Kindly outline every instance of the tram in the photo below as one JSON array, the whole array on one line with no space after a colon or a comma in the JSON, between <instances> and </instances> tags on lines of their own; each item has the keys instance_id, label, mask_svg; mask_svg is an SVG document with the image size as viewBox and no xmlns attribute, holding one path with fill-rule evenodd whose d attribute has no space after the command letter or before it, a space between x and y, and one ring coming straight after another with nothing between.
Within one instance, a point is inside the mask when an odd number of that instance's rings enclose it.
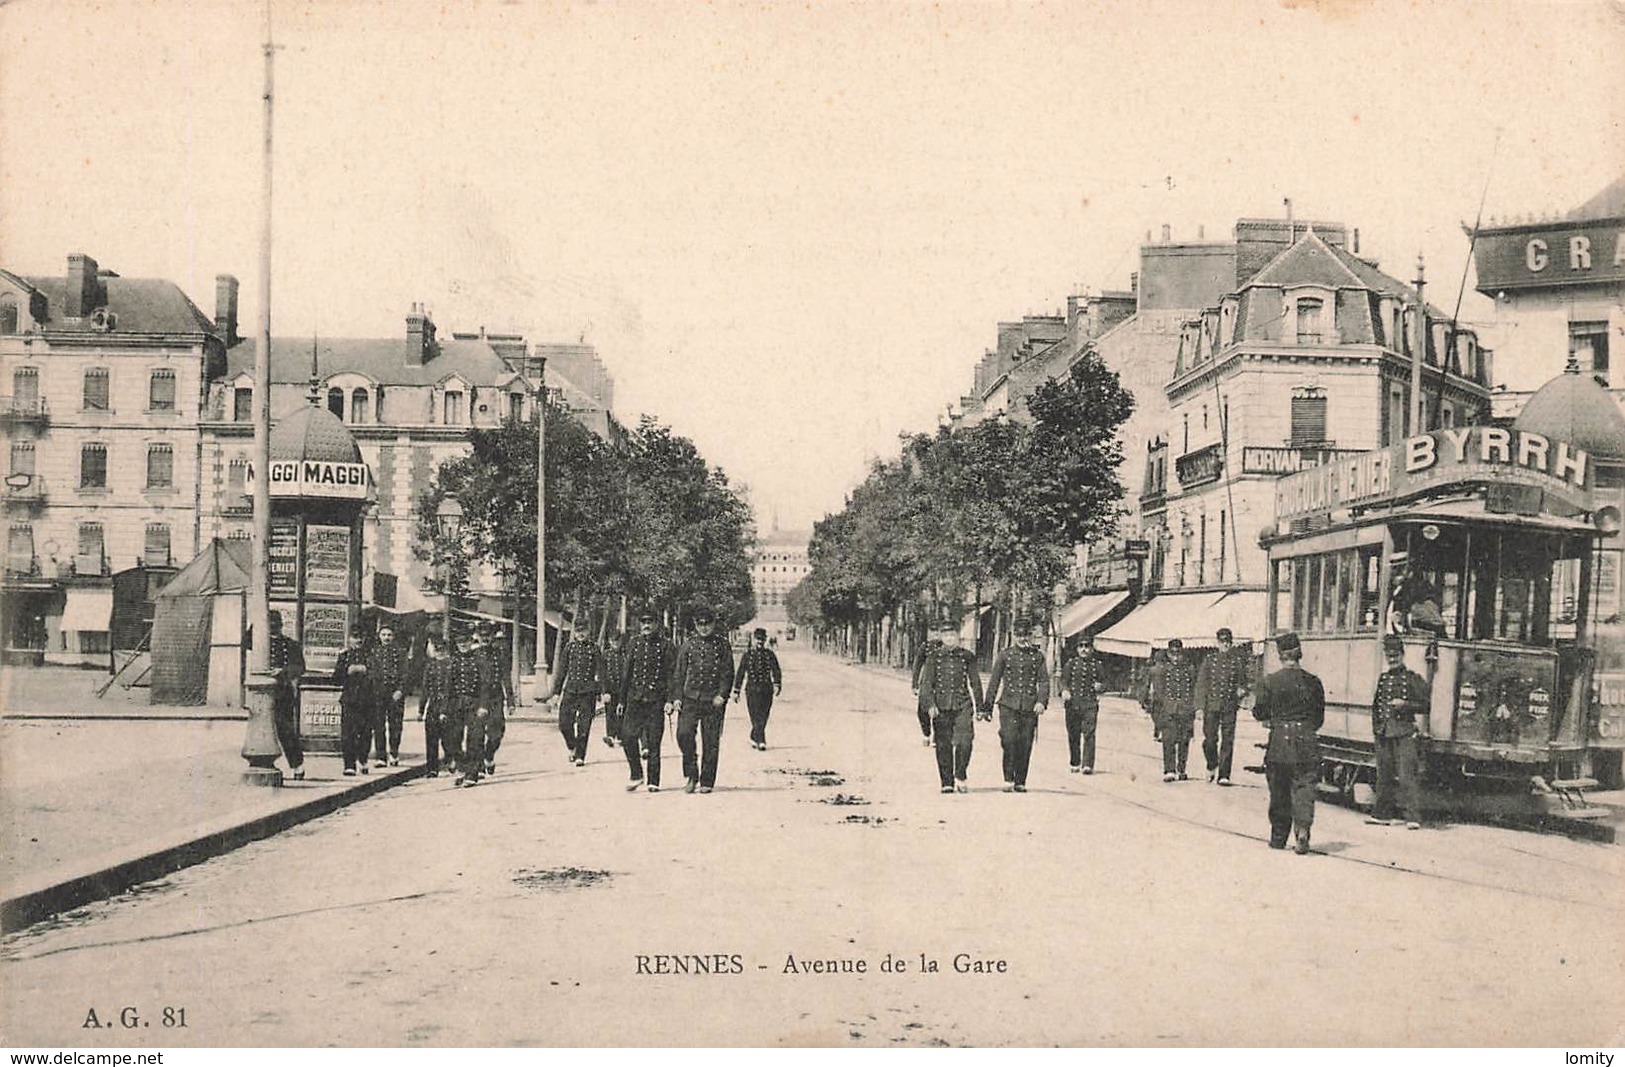
<instances>
[{"instance_id":1,"label":"tram","mask_svg":"<svg viewBox=\"0 0 1625 1067\"><path fill-rule=\"evenodd\" d=\"M1402 635L1406 664L1430 683L1432 706L1420 722L1424 787L1430 804L1511 813L1554 809L1584 809L1588 743L1595 733L1597 651L1591 619L1598 540L1619 528L1618 508L1597 508L1591 459L1584 450L1539 434L1490 426L1448 428L1284 477L1276 485L1276 522L1260 536L1268 555L1268 632L1296 631L1301 639L1304 666L1325 684L1327 710L1320 736L1324 784L1353 798L1355 785L1372 781L1375 765L1370 705L1384 662L1380 644L1386 634ZM1264 668L1279 668L1273 642L1266 643Z\"/></svg>"}]
</instances>

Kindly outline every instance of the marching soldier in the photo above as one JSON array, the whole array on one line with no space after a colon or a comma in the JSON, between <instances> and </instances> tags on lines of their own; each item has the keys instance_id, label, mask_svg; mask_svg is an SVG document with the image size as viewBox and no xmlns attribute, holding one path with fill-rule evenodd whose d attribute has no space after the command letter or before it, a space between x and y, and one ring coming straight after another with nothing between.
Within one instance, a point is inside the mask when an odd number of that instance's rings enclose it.
<instances>
[{"instance_id":1,"label":"marching soldier","mask_svg":"<svg viewBox=\"0 0 1625 1067\"><path fill-rule=\"evenodd\" d=\"M440 644L435 638L427 638L424 647L424 659L421 672L418 720L424 724L427 777L438 777L441 748L447 729L448 719L445 706L447 702L446 691L447 657L442 653ZM450 765L453 749L448 741L445 746L446 760Z\"/></svg>"},{"instance_id":2,"label":"marching soldier","mask_svg":"<svg viewBox=\"0 0 1625 1067\"><path fill-rule=\"evenodd\" d=\"M927 746L932 745L932 720L930 702L927 694L921 690L920 679L926 662L942 645L941 638L932 637L924 642L914 659L911 683L912 689L917 697L917 715L923 738L923 743Z\"/></svg>"},{"instance_id":3,"label":"marching soldier","mask_svg":"<svg viewBox=\"0 0 1625 1067\"><path fill-rule=\"evenodd\" d=\"M958 629L946 626L941 633L942 645L925 661L920 680L922 698L931 710L941 793L968 793L968 767L974 742L974 718L984 696L973 652L960 647Z\"/></svg>"},{"instance_id":4,"label":"marching soldier","mask_svg":"<svg viewBox=\"0 0 1625 1067\"><path fill-rule=\"evenodd\" d=\"M1421 676L1404 665L1404 642L1397 634L1383 637L1383 648L1388 668L1378 677L1372 707L1372 721L1376 760L1376 797L1368 824L1389 825L1394 821L1396 797L1409 829L1421 829L1421 813L1418 777L1418 726L1415 717L1428 714L1430 702L1428 685Z\"/></svg>"},{"instance_id":5,"label":"marching soldier","mask_svg":"<svg viewBox=\"0 0 1625 1067\"><path fill-rule=\"evenodd\" d=\"M341 688L340 703L341 752L345 777L368 773L368 749L372 734L372 695L368 675L367 657L362 648L363 632L361 626L353 626L348 634L347 647L339 653L331 682Z\"/></svg>"},{"instance_id":6,"label":"marching soldier","mask_svg":"<svg viewBox=\"0 0 1625 1067\"><path fill-rule=\"evenodd\" d=\"M489 686L488 703L489 715L484 725L483 759L485 776L494 775L496 770L495 757L505 735L506 711L513 703L513 694L505 656L496 638L497 632L494 627L483 623L477 632L476 653L486 671Z\"/></svg>"},{"instance_id":7,"label":"marching soldier","mask_svg":"<svg viewBox=\"0 0 1625 1067\"><path fill-rule=\"evenodd\" d=\"M1301 643L1296 633L1287 632L1276 638L1283 668L1266 677L1258 690L1253 715L1270 730L1264 764L1269 793L1270 848L1283 849L1295 827L1297 854L1309 853L1319 761L1317 732L1324 720L1324 690L1321 680L1301 667Z\"/></svg>"},{"instance_id":8,"label":"marching soldier","mask_svg":"<svg viewBox=\"0 0 1625 1067\"><path fill-rule=\"evenodd\" d=\"M603 676L603 701L605 713L605 731L603 739L606 746L613 747L621 738L623 708L620 703L620 684L624 669L625 656L623 636L619 631L612 631L608 637L608 648L604 651Z\"/></svg>"},{"instance_id":9,"label":"marching soldier","mask_svg":"<svg viewBox=\"0 0 1625 1067\"><path fill-rule=\"evenodd\" d=\"M1165 652L1155 648L1151 653L1140 691L1140 702L1143 709L1153 722L1153 743L1160 743L1162 739L1161 722L1157 711L1167 670L1167 660Z\"/></svg>"},{"instance_id":10,"label":"marching soldier","mask_svg":"<svg viewBox=\"0 0 1625 1067\"><path fill-rule=\"evenodd\" d=\"M734 701L738 701L742 686L746 698L751 724L751 743L755 749L766 751L765 730L775 695L782 693L782 671L775 652L767 647L767 631L763 628L756 628L753 633L753 644L741 657L734 680Z\"/></svg>"},{"instance_id":11,"label":"marching soldier","mask_svg":"<svg viewBox=\"0 0 1625 1067\"><path fill-rule=\"evenodd\" d=\"M1093 635L1086 633L1080 637L1077 647L1077 655L1064 665L1061 675L1061 697L1065 710L1070 760L1070 772L1092 774L1095 759L1099 696L1104 690L1102 668L1095 653Z\"/></svg>"},{"instance_id":12,"label":"marching soldier","mask_svg":"<svg viewBox=\"0 0 1625 1067\"><path fill-rule=\"evenodd\" d=\"M1032 747L1039 715L1046 709L1050 694L1048 667L1042 652L1032 645L1032 627L1027 619L1017 619L1013 628L1016 645L1000 652L993 665L982 710L984 719L990 719L995 705L999 710L999 734L1003 756L1004 792L1025 792Z\"/></svg>"},{"instance_id":13,"label":"marching soldier","mask_svg":"<svg viewBox=\"0 0 1625 1067\"><path fill-rule=\"evenodd\" d=\"M1208 782L1230 787L1236 723L1240 700L1247 683L1247 673L1250 656L1246 647L1234 648L1232 630L1221 627L1216 634L1217 650L1204 660L1198 672L1196 704L1202 708L1204 729L1203 748Z\"/></svg>"},{"instance_id":14,"label":"marching soldier","mask_svg":"<svg viewBox=\"0 0 1625 1067\"><path fill-rule=\"evenodd\" d=\"M591 725L597 704L606 700L603 657L587 630L577 628L564 648L560 670L550 695L558 703L559 725L569 757L577 767L584 766Z\"/></svg>"},{"instance_id":15,"label":"marching soldier","mask_svg":"<svg viewBox=\"0 0 1625 1067\"><path fill-rule=\"evenodd\" d=\"M293 780L303 780L305 774L303 766L304 758L298 723L298 683L306 668L300 643L284 635L281 612L272 610L269 615L268 666L275 676L275 684L272 692L274 724L279 743L287 760Z\"/></svg>"},{"instance_id":16,"label":"marching soldier","mask_svg":"<svg viewBox=\"0 0 1625 1067\"><path fill-rule=\"evenodd\" d=\"M678 653L671 679L670 698L678 705L677 740L682 754L687 793L712 793L716 778L726 702L734 667L732 651L726 638L715 632L715 615L710 609L702 608L694 614L695 634L685 641ZM696 747L696 731L700 734L700 751Z\"/></svg>"},{"instance_id":17,"label":"marching soldier","mask_svg":"<svg viewBox=\"0 0 1625 1067\"><path fill-rule=\"evenodd\" d=\"M1196 669L1185 657L1182 639L1174 638L1168 642L1167 661L1158 696L1158 723L1163 748L1164 782L1188 779L1186 770L1195 714Z\"/></svg>"},{"instance_id":18,"label":"marching soldier","mask_svg":"<svg viewBox=\"0 0 1625 1067\"><path fill-rule=\"evenodd\" d=\"M376 766L399 766L399 751L404 719L404 697L409 666L408 649L396 643L393 625L385 621L378 627L378 641L367 657L367 673L371 684L372 706L370 721L374 738Z\"/></svg>"},{"instance_id":19,"label":"marching soldier","mask_svg":"<svg viewBox=\"0 0 1625 1067\"><path fill-rule=\"evenodd\" d=\"M673 709L668 693L676 653L671 643L655 629L656 617L651 611L644 611L639 617L639 633L628 642L618 693L619 702L623 710L621 742L632 775L627 790L636 790L645 782L643 755L647 754L647 778L649 792L659 792L661 773L661 750L665 721Z\"/></svg>"},{"instance_id":20,"label":"marching soldier","mask_svg":"<svg viewBox=\"0 0 1625 1067\"><path fill-rule=\"evenodd\" d=\"M478 647L474 636L464 632L456 638L457 651L448 667L447 686L456 723L461 725L464 738L455 757L458 773L453 786L470 787L477 784L487 764L483 757L488 748L487 735L495 719L496 707L500 707L501 690L493 674L489 659Z\"/></svg>"}]
</instances>

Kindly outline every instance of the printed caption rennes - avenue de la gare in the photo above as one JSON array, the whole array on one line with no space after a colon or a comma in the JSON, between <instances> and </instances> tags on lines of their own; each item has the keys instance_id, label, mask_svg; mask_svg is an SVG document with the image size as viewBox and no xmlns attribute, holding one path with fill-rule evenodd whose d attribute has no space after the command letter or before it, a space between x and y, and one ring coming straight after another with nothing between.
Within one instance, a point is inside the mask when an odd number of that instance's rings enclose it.
<instances>
[{"instance_id":1,"label":"printed caption rennes - avenue de la gare","mask_svg":"<svg viewBox=\"0 0 1625 1067\"><path fill-rule=\"evenodd\" d=\"M960 952L945 958L924 952L898 954L888 953L876 963L866 956L814 957L787 953L782 962L753 964L751 969L788 975L941 974L979 975L1001 975L1011 973L1009 962L1005 959ZM634 956L635 974L647 976L729 976L747 974L747 964L742 954L638 954Z\"/></svg>"}]
</instances>

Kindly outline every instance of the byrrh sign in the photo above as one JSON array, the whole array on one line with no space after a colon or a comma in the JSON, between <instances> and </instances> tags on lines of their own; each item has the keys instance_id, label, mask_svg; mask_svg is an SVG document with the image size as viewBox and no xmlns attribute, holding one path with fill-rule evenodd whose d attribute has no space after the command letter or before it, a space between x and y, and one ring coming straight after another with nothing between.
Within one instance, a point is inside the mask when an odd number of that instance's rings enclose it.
<instances>
[{"instance_id":1,"label":"byrrh sign","mask_svg":"<svg viewBox=\"0 0 1625 1067\"><path fill-rule=\"evenodd\" d=\"M1343 457L1324 465L1283 477L1276 482L1276 519L1287 520L1358 505L1366 506L1406 497L1448 484L1474 482L1529 485L1555 495L1581 510L1589 510L1590 462L1586 451L1543 435L1495 427L1472 426L1447 429L1412 437L1387 449Z\"/></svg>"},{"instance_id":2,"label":"byrrh sign","mask_svg":"<svg viewBox=\"0 0 1625 1067\"><path fill-rule=\"evenodd\" d=\"M365 463L302 460L298 461L275 461L270 466L269 494L274 497L295 497L363 500L369 498L370 474ZM251 463L247 472L245 495L251 494L256 475Z\"/></svg>"}]
</instances>

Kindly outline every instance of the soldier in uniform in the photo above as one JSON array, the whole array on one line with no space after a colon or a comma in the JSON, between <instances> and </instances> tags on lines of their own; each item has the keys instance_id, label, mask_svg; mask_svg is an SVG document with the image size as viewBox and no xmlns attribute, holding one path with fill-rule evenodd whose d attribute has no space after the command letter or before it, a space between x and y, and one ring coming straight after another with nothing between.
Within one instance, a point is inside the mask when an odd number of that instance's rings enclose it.
<instances>
[{"instance_id":1,"label":"soldier in uniform","mask_svg":"<svg viewBox=\"0 0 1625 1067\"><path fill-rule=\"evenodd\" d=\"M755 749L766 751L765 730L775 695L782 692L782 670L775 653L767 647L767 632L763 627L753 630L753 645L742 654L734 679L734 701L738 701L742 686L746 699L751 725L751 743Z\"/></svg>"},{"instance_id":2,"label":"soldier in uniform","mask_svg":"<svg viewBox=\"0 0 1625 1067\"><path fill-rule=\"evenodd\" d=\"M1157 710L1167 670L1167 658L1164 650L1154 649L1151 653L1140 693L1140 701L1143 709L1152 720L1153 726L1153 741L1160 744L1162 737L1160 718Z\"/></svg>"},{"instance_id":3,"label":"soldier in uniform","mask_svg":"<svg viewBox=\"0 0 1625 1067\"><path fill-rule=\"evenodd\" d=\"M960 647L958 630L950 625L941 631L941 646L926 660L921 673L920 685L922 696L931 710L941 793L968 792L968 767L974 742L974 718L984 696L973 652Z\"/></svg>"},{"instance_id":4,"label":"soldier in uniform","mask_svg":"<svg viewBox=\"0 0 1625 1067\"><path fill-rule=\"evenodd\" d=\"M1430 704L1429 686L1421 676L1404 665L1404 642L1398 635L1387 635L1382 642L1387 668L1377 679L1372 706L1372 717L1376 762L1376 797L1368 824L1389 825L1394 821L1396 797L1409 829L1421 829L1421 814L1418 775L1418 726L1415 717L1427 714Z\"/></svg>"},{"instance_id":5,"label":"soldier in uniform","mask_svg":"<svg viewBox=\"0 0 1625 1067\"><path fill-rule=\"evenodd\" d=\"M678 705L677 740L682 753L686 792L712 793L716 778L726 701L734 670L733 653L726 638L715 632L715 615L710 609L700 608L694 615L696 633L684 642L677 655L671 678L670 699ZM700 734L700 750L696 746L696 731Z\"/></svg>"},{"instance_id":6,"label":"soldier in uniform","mask_svg":"<svg viewBox=\"0 0 1625 1067\"><path fill-rule=\"evenodd\" d=\"M1195 710L1196 672L1194 665L1186 659L1182 639L1174 638L1168 642L1166 665L1157 697L1158 724L1163 748L1164 782L1188 779L1186 771L1190 743L1193 733Z\"/></svg>"},{"instance_id":7,"label":"soldier in uniform","mask_svg":"<svg viewBox=\"0 0 1625 1067\"><path fill-rule=\"evenodd\" d=\"M339 653L332 679L334 685L340 687L341 728L341 750L344 776L368 773L368 749L372 733L372 694L369 682L367 657L363 650L363 631L359 625L349 631L346 648Z\"/></svg>"},{"instance_id":8,"label":"soldier in uniform","mask_svg":"<svg viewBox=\"0 0 1625 1067\"><path fill-rule=\"evenodd\" d=\"M984 719L990 719L995 705L999 710L999 733L1003 759L1004 791L1025 792L1032 747L1039 715L1046 709L1050 695L1048 668L1043 653L1032 644L1032 627L1029 620L1018 618L1013 627L1016 644L999 652L992 667L982 710Z\"/></svg>"},{"instance_id":9,"label":"soldier in uniform","mask_svg":"<svg viewBox=\"0 0 1625 1067\"><path fill-rule=\"evenodd\" d=\"M419 680L419 697L418 720L424 724L427 777L437 777L439 773L441 747L447 727L445 708L447 701L445 692L447 657L442 653L440 643L433 638L427 638L424 647L424 657ZM448 742L444 748L449 764L454 748Z\"/></svg>"},{"instance_id":10,"label":"soldier in uniform","mask_svg":"<svg viewBox=\"0 0 1625 1067\"><path fill-rule=\"evenodd\" d=\"M612 747L620 741L622 726L622 707L620 703L620 684L624 669L625 656L623 635L618 631L612 631L607 637L607 647L603 654L603 702L605 714L605 729L603 740L606 745Z\"/></svg>"},{"instance_id":11,"label":"soldier in uniform","mask_svg":"<svg viewBox=\"0 0 1625 1067\"><path fill-rule=\"evenodd\" d=\"M378 627L378 642L368 655L367 668L372 694L371 730L374 736L376 764L380 767L398 765L400 744L404 717L404 696L409 666L408 650L395 642L393 625L385 621Z\"/></svg>"},{"instance_id":12,"label":"soldier in uniform","mask_svg":"<svg viewBox=\"0 0 1625 1067\"><path fill-rule=\"evenodd\" d=\"M1324 690L1321 680L1301 667L1301 645L1297 634L1289 632L1275 638L1283 667L1264 679L1257 694L1253 714L1270 729L1265 759L1265 771L1269 789L1270 848L1283 849L1295 827L1297 854L1309 853L1319 761L1317 732L1324 720Z\"/></svg>"},{"instance_id":13,"label":"soldier in uniform","mask_svg":"<svg viewBox=\"0 0 1625 1067\"><path fill-rule=\"evenodd\" d=\"M923 643L913 662L911 685L917 699L917 715L923 738L923 743L929 747L932 743L932 720L930 703L927 694L922 691L920 684L920 678L926 662L942 645L941 638L931 637Z\"/></svg>"},{"instance_id":14,"label":"soldier in uniform","mask_svg":"<svg viewBox=\"0 0 1625 1067\"><path fill-rule=\"evenodd\" d=\"M298 683L306 667L300 643L284 635L281 612L272 610L269 615L268 665L276 680L272 692L274 724L279 743L287 760L293 780L302 780L305 775L303 766L304 758L298 723Z\"/></svg>"},{"instance_id":15,"label":"soldier in uniform","mask_svg":"<svg viewBox=\"0 0 1625 1067\"><path fill-rule=\"evenodd\" d=\"M1096 748L1096 731L1099 708L1099 696L1104 690L1102 668L1095 653L1093 635L1085 633L1078 641L1076 656L1066 662L1061 671L1061 698L1065 710L1071 773L1093 774Z\"/></svg>"},{"instance_id":16,"label":"soldier in uniform","mask_svg":"<svg viewBox=\"0 0 1625 1067\"><path fill-rule=\"evenodd\" d=\"M589 631L577 628L564 648L559 671L550 696L558 703L559 727L570 759L579 767L585 764L590 731L597 704L605 700L604 665L602 653L592 641Z\"/></svg>"},{"instance_id":17,"label":"soldier in uniform","mask_svg":"<svg viewBox=\"0 0 1625 1067\"><path fill-rule=\"evenodd\" d=\"M475 636L464 632L456 638L457 651L448 667L447 685L454 716L466 732L457 757L458 774L454 786L469 787L477 784L487 763L483 757L488 748L487 735L495 719L496 709L500 707L501 689L494 675L489 657L480 649Z\"/></svg>"},{"instance_id":18,"label":"soldier in uniform","mask_svg":"<svg viewBox=\"0 0 1625 1067\"><path fill-rule=\"evenodd\" d=\"M639 632L628 643L617 696L623 711L621 741L631 774L629 791L638 789L644 782L643 756L646 751L649 792L659 792L661 773L661 749L666 717L674 707L667 697L675 659L674 646L655 629L656 617L651 611L645 611L639 617Z\"/></svg>"},{"instance_id":19,"label":"soldier in uniform","mask_svg":"<svg viewBox=\"0 0 1625 1067\"><path fill-rule=\"evenodd\" d=\"M1230 787L1236 723L1240 700L1247 683L1248 652L1234 647L1232 630L1220 627L1216 635L1217 649L1203 661L1198 673L1196 687L1196 703L1202 709L1204 730L1203 747L1208 782Z\"/></svg>"},{"instance_id":20,"label":"soldier in uniform","mask_svg":"<svg viewBox=\"0 0 1625 1067\"><path fill-rule=\"evenodd\" d=\"M487 673L488 694L487 703L489 714L484 724L483 769L485 775L494 775L496 768L495 757L505 735L506 712L513 703L513 694L505 657L497 639L498 633L495 628L483 623L477 632L476 653Z\"/></svg>"}]
</instances>

